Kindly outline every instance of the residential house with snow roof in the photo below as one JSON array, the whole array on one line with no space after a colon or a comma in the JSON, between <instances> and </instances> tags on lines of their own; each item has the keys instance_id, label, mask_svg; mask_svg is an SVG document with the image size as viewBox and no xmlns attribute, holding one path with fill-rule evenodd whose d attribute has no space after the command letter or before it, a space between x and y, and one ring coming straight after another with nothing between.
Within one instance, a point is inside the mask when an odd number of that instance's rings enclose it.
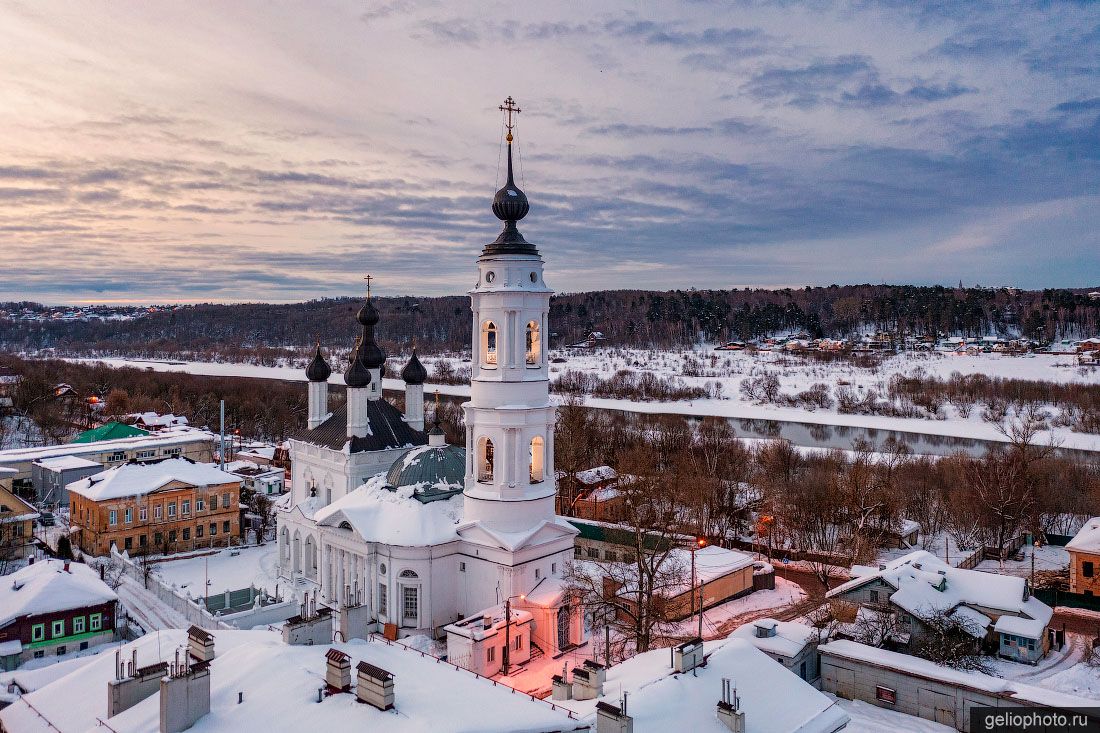
<instances>
[{"instance_id":1,"label":"residential house with snow roof","mask_svg":"<svg viewBox=\"0 0 1100 733\"><path fill-rule=\"evenodd\" d=\"M0 573L7 572L9 562L22 560L35 555L34 522L41 516L36 508L4 487L0 485Z\"/></svg>"},{"instance_id":2,"label":"residential house with snow roof","mask_svg":"<svg viewBox=\"0 0 1100 733\"><path fill-rule=\"evenodd\" d=\"M1017 661L1035 663L1049 651L1048 625L1054 611L1031 594L1025 578L952 567L924 550L910 553L875 569L853 567L854 578L827 593L825 597L855 604L872 611L894 614L901 630L895 641L903 647L912 647L927 630L926 621L940 614L958 617L978 648Z\"/></svg>"},{"instance_id":3,"label":"residential house with snow roof","mask_svg":"<svg viewBox=\"0 0 1100 733\"><path fill-rule=\"evenodd\" d=\"M114 640L117 596L100 578L98 572L85 564L52 559L32 563L10 575L4 576L0 589L0 668L11 670L27 660L53 656L61 656Z\"/></svg>"},{"instance_id":4,"label":"residential house with snow roof","mask_svg":"<svg viewBox=\"0 0 1100 733\"><path fill-rule=\"evenodd\" d=\"M306 369L308 384L307 427L290 438L291 496L277 512L278 570L294 593L319 592L323 602L338 609L349 638L384 630L395 636L425 634L439 639L451 623L488 614L505 602L530 614L531 642L544 654L555 655L585 642L581 607L563 581L578 530L555 514L554 428L556 411L549 398L549 367L545 345L551 291L543 279L543 260L535 246L525 240L515 224L528 212L528 202L512 178L509 144L509 178L491 206L505 228L478 256L476 284L470 293L473 319L471 399L465 405L466 445L448 446L439 425L425 433L423 387L428 374L414 352L400 374L406 386L404 413L384 399L381 387L386 358L374 335L380 319L368 286L366 301L355 317L360 330L342 379L347 387L347 402L330 411L327 384L333 372L318 347Z\"/></svg>"},{"instance_id":5,"label":"residential house with snow roof","mask_svg":"<svg viewBox=\"0 0 1100 733\"><path fill-rule=\"evenodd\" d=\"M1087 521L1065 547L1070 557L1069 572L1070 592L1088 595L1100 595L1100 517L1093 517Z\"/></svg>"},{"instance_id":6,"label":"residential house with snow roof","mask_svg":"<svg viewBox=\"0 0 1100 733\"><path fill-rule=\"evenodd\" d=\"M93 555L108 555L112 544L122 551L170 552L233 545L237 540L240 523L240 477L221 470L213 463L199 463L183 458L170 458L148 463L133 462L114 467L67 485L70 496L70 521L74 542L83 552Z\"/></svg>"},{"instance_id":7,"label":"residential house with snow roof","mask_svg":"<svg viewBox=\"0 0 1100 733\"><path fill-rule=\"evenodd\" d=\"M817 652L817 648L822 636L822 630L805 624L787 621L780 621L770 618L763 618L742 625L733 631L730 638L744 639L795 674L801 679L814 683L820 678L820 658Z\"/></svg>"}]
</instances>

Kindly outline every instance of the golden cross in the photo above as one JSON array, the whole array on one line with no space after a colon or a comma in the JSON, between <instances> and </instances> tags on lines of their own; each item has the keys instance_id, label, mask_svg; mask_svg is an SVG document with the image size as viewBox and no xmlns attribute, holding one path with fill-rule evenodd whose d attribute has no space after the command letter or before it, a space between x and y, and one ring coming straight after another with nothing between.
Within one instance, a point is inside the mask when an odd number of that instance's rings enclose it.
<instances>
[{"instance_id":1,"label":"golden cross","mask_svg":"<svg viewBox=\"0 0 1100 733\"><path fill-rule=\"evenodd\" d=\"M371 295L371 291L370 290L371 286L371 282L374 278L371 274L367 274L364 278L367 284L367 299L369 299Z\"/></svg>"},{"instance_id":2,"label":"golden cross","mask_svg":"<svg viewBox=\"0 0 1100 733\"><path fill-rule=\"evenodd\" d=\"M516 104L515 100L509 95L503 105L498 106L500 110L506 112L506 128L508 132L507 139L509 143L512 141L512 131L514 127L513 118L513 113L517 114L522 111Z\"/></svg>"}]
</instances>

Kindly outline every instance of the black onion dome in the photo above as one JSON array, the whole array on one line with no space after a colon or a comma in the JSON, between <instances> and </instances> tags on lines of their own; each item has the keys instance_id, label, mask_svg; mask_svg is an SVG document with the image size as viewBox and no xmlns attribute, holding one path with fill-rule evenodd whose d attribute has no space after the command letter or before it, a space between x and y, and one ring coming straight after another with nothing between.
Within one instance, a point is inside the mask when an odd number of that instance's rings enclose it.
<instances>
[{"instance_id":1,"label":"black onion dome","mask_svg":"<svg viewBox=\"0 0 1100 733\"><path fill-rule=\"evenodd\" d=\"M314 356L307 366L305 372L308 381L313 382L324 382L328 380L331 375L331 368L322 355L318 343Z\"/></svg>"},{"instance_id":2,"label":"black onion dome","mask_svg":"<svg viewBox=\"0 0 1100 733\"><path fill-rule=\"evenodd\" d=\"M401 377L406 384L415 385L423 385L427 378L427 371L418 358L414 348L410 359L401 372Z\"/></svg>"},{"instance_id":3,"label":"black onion dome","mask_svg":"<svg viewBox=\"0 0 1100 733\"><path fill-rule=\"evenodd\" d=\"M372 328L368 327L364 329L364 338L358 350L359 358L367 368L373 369L378 368L384 368L386 357L384 352L379 345L375 342Z\"/></svg>"},{"instance_id":4,"label":"black onion dome","mask_svg":"<svg viewBox=\"0 0 1100 733\"><path fill-rule=\"evenodd\" d=\"M508 153L508 177L505 186L496 192L492 205L492 212L505 223L503 230L496 240L484 248L482 255L509 254L538 254L536 247L526 241L516 226L516 222L524 218L529 211L529 202L524 192L515 185L513 174L511 138L509 134Z\"/></svg>"},{"instance_id":5,"label":"black onion dome","mask_svg":"<svg viewBox=\"0 0 1100 733\"><path fill-rule=\"evenodd\" d=\"M500 220L513 222L523 219L529 211L529 203L525 194L514 182L512 164L511 144L509 142L508 153L508 176L505 186L496 192L492 205L493 212Z\"/></svg>"},{"instance_id":6,"label":"black onion dome","mask_svg":"<svg viewBox=\"0 0 1100 733\"><path fill-rule=\"evenodd\" d=\"M368 295L367 300L357 314L357 321L364 326L373 326L377 324L379 320L379 315Z\"/></svg>"},{"instance_id":7,"label":"black onion dome","mask_svg":"<svg viewBox=\"0 0 1100 733\"><path fill-rule=\"evenodd\" d=\"M368 386L371 381L371 376L368 368L363 362L359 355L359 350L358 348L353 351L350 364L344 374L344 379L347 386L354 388L362 388Z\"/></svg>"}]
</instances>

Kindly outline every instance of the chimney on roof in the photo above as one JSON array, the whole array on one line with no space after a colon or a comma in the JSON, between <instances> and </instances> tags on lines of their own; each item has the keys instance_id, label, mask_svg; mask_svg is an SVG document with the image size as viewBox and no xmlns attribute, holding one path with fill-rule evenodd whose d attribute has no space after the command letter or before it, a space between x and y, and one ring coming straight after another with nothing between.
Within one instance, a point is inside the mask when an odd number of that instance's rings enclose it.
<instances>
[{"instance_id":1,"label":"chimney on roof","mask_svg":"<svg viewBox=\"0 0 1100 733\"><path fill-rule=\"evenodd\" d=\"M197 662L211 662L215 657L214 638L212 634L196 625L192 625L188 630L188 656Z\"/></svg>"},{"instance_id":2,"label":"chimney on roof","mask_svg":"<svg viewBox=\"0 0 1100 733\"><path fill-rule=\"evenodd\" d=\"M330 691L348 692L351 688L351 659L349 655L337 649L331 648L326 652L326 683Z\"/></svg>"},{"instance_id":3,"label":"chimney on roof","mask_svg":"<svg viewBox=\"0 0 1100 733\"><path fill-rule=\"evenodd\" d=\"M678 672L683 673L691 670L703 662L703 640L700 638L695 638L680 644L672 648L673 660L673 668Z\"/></svg>"},{"instance_id":4,"label":"chimney on roof","mask_svg":"<svg viewBox=\"0 0 1100 733\"><path fill-rule=\"evenodd\" d=\"M67 559L64 563L63 568L64 572L69 573L70 571L70 563Z\"/></svg>"},{"instance_id":5,"label":"chimney on roof","mask_svg":"<svg viewBox=\"0 0 1100 733\"><path fill-rule=\"evenodd\" d=\"M159 733L180 733L190 728L199 720L210 712L210 673L209 662L190 663L189 654L185 654L183 662L178 662L179 652L177 648L176 657L177 661L169 667L168 674L160 677L160 718Z\"/></svg>"},{"instance_id":6,"label":"chimney on roof","mask_svg":"<svg viewBox=\"0 0 1100 733\"><path fill-rule=\"evenodd\" d=\"M120 651L116 651L115 664L115 679L108 681L108 719L130 708L151 696L160 689L160 682L168 670L168 663L162 662L142 667L137 667L137 653L135 648L132 653L132 659L127 663L122 661Z\"/></svg>"},{"instance_id":7,"label":"chimney on roof","mask_svg":"<svg viewBox=\"0 0 1100 733\"><path fill-rule=\"evenodd\" d=\"M618 707L602 701L596 703L596 724L595 733L633 733L633 721L626 711L626 692Z\"/></svg>"},{"instance_id":8,"label":"chimney on roof","mask_svg":"<svg viewBox=\"0 0 1100 733\"><path fill-rule=\"evenodd\" d=\"M360 662L357 666L357 681L356 696L359 701L373 706L383 711L392 709L394 705L394 676L388 672L366 662Z\"/></svg>"},{"instance_id":9,"label":"chimney on roof","mask_svg":"<svg viewBox=\"0 0 1100 733\"><path fill-rule=\"evenodd\" d=\"M727 678L722 678L722 697L717 706L717 718L732 733L745 733L746 729L745 714L740 708L740 701L736 689L731 687L731 681Z\"/></svg>"}]
</instances>

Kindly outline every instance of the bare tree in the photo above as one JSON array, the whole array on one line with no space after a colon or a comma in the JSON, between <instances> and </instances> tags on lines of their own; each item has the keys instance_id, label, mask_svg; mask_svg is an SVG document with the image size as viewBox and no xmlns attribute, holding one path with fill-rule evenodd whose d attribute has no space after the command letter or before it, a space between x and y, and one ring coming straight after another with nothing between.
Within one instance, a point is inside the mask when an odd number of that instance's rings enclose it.
<instances>
[{"instance_id":1,"label":"bare tree","mask_svg":"<svg viewBox=\"0 0 1100 733\"><path fill-rule=\"evenodd\" d=\"M886 647L898 641L902 631L895 611L887 608L878 609L865 607L861 607L858 612L854 628L855 639L861 643L878 648Z\"/></svg>"},{"instance_id":2,"label":"bare tree","mask_svg":"<svg viewBox=\"0 0 1100 733\"><path fill-rule=\"evenodd\" d=\"M982 653L980 640L984 637L984 631L973 620L958 613L945 610L923 611L918 615L919 630L913 634L910 644L912 653L940 665L960 670L992 673L992 666L988 658Z\"/></svg>"},{"instance_id":3,"label":"bare tree","mask_svg":"<svg viewBox=\"0 0 1100 733\"><path fill-rule=\"evenodd\" d=\"M667 598L679 593L685 583L686 570L676 559L675 549L679 540L672 530L678 519L677 507L668 490L668 474L656 471L656 458L652 452L639 448L624 455L619 462L621 468L637 478L620 486L623 502L623 523L615 543L624 546L624 561L601 564L584 561L570 563L566 575L569 585L582 597L593 615L605 620L617 637L624 639L631 652L640 653L650 649L654 641L670 631L672 626Z\"/></svg>"}]
</instances>

